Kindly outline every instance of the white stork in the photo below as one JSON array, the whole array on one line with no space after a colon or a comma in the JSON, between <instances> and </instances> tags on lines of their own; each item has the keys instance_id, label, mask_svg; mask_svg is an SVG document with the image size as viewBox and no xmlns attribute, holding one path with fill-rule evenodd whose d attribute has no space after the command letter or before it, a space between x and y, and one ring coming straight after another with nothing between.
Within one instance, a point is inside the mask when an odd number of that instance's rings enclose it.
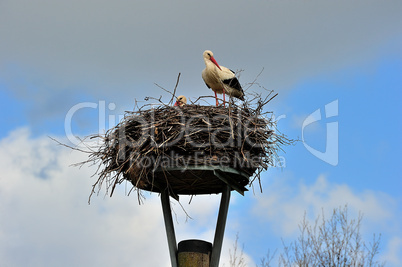
<instances>
[{"instance_id":1,"label":"white stork","mask_svg":"<svg viewBox=\"0 0 402 267\"><path fill-rule=\"evenodd\" d=\"M225 106L225 94L238 98L244 101L244 93L242 88L240 84L233 71L223 66L219 66L219 65L214 58L212 51L207 50L203 52L203 56L206 67L202 72L202 77L206 85L214 91L216 100L216 106L219 106L217 95L216 93L223 94L223 103Z\"/></svg>"},{"instance_id":2,"label":"white stork","mask_svg":"<svg viewBox=\"0 0 402 267\"><path fill-rule=\"evenodd\" d=\"M183 106L187 104L187 98L183 95L179 96L178 96L174 105L175 106L179 106L179 107Z\"/></svg>"}]
</instances>

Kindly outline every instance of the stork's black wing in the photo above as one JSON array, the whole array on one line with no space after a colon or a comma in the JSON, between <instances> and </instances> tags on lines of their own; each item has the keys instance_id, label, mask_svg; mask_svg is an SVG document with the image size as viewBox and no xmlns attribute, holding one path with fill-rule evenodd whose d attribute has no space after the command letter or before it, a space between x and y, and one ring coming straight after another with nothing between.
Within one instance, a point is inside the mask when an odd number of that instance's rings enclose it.
<instances>
[{"instance_id":1,"label":"stork's black wing","mask_svg":"<svg viewBox=\"0 0 402 267\"><path fill-rule=\"evenodd\" d=\"M235 77L234 77L230 79L226 79L222 81L225 84L239 91L243 92L243 90L237 78Z\"/></svg>"},{"instance_id":2,"label":"stork's black wing","mask_svg":"<svg viewBox=\"0 0 402 267\"><path fill-rule=\"evenodd\" d=\"M235 77L232 78L223 80L222 82L227 85L236 90L239 91L239 94L234 96L244 101L244 93L242 88L237 78ZM232 70L229 70L234 74L236 73Z\"/></svg>"}]
</instances>

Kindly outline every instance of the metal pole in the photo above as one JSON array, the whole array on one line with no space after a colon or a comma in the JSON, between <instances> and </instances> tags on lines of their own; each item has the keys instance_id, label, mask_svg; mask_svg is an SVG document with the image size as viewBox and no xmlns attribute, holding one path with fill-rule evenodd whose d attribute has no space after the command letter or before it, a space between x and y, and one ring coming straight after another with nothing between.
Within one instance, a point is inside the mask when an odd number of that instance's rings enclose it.
<instances>
[{"instance_id":1,"label":"metal pole","mask_svg":"<svg viewBox=\"0 0 402 267\"><path fill-rule=\"evenodd\" d=\"M176 267L178 266L177 259L177 244L176 240L174 227L172 217L170 203L168 190L166 189L161 191L161 200L164 219L167 237L171 262L172 267Z\"/></svg>"},{"instance_id":2,"label":"metal pole","mask_svg":"<svg viewBox=\"0 0 402 267\"><path fill-rule=\"evenodd\" d=\"M218 267L219 263L222 246L224 234L230 199L231 189L230 185L225 185L222 192L221 201L219 211L216 228L212 251L211 256L211 260L210 267Z\"/></svg>"}]
</instances>

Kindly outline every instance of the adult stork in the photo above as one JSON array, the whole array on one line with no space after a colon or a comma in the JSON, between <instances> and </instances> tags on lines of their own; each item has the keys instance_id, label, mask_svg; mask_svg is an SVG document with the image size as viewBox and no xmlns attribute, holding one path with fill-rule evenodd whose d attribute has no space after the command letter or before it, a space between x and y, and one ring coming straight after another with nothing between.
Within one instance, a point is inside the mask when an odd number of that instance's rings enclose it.
<instances>
[{"instance_id":1,"label":"adult stork","mask_svg":"<svg viewBox=\"0 0 402 267\"><path fill-rule=\"evenodd\" d=\"M238 98L244 101L244 93L242 88L240 84L233 71L223 66L219 66L213 55L212 51L207 50L203 52L203 56L206 67L202 72L202 77L207 87L213 90L215 94L216 102L216 106L219 106L217 95L216 93L223 94L223 103L225 106L225 94Z\"/></svg>"}]
</instances>

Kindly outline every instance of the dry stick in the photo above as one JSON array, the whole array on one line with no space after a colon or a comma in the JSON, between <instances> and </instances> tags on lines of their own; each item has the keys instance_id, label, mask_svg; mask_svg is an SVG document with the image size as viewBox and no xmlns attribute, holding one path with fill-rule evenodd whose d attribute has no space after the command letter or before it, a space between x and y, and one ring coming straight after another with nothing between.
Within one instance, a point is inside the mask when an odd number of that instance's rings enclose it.
<instances>
[{"instance_id":1,"label":"dry stick","mask_svg":"<svg viewBox=\"0 0 402 267\"><path fill-rule=\"evenodd\" d=\"M178 86L181 73L179 73L177 79L176 84L174 88L173 94L171 100L169 101L169 105L172 105L173 104L173 100L174 100L176 94L176 90Z\"/></svg>"},{"instance_id":2,"label":"dry stick","mask_svg":"<svg viewBox=\"0 0 402 267\"><path fill-rule=\"evenodd\" d=\"M154 84L158 87L168 93L172 95L172 98L170 100L168 105L171 106L173 103L173 101L176 97L176 90L178 86L181 73L179 73L177 78L176 85L175 85L173 93L168 90L167 90L161 86L156 83Z\"/></svg>"},{"instance_id":3,"label":"dry stick","mask_svg":"<svg viewBox=\"0 0 402 267\"><path fill-rule=\"evenodd\" d=\"M205 101L204 98L212 98L216 99L215 98L214 96L201 96L197 98L194 102L190 100L190 101L192 104L193 105L198 104L196 103L200 100L204 100L206 104L207 103L208 105L208 102Z\"/></svg>"},{"instance_id":4,"label":"dry stick","mask_svg":"<svg viewBox=\"0 0 402 267\"><path fill-rule=\"evenodd\" d=\"M264 66L262 69L251 83L247 84L250 85L244 90L246 91L255 84L257 84L256 82L257 80L264 70Z\"/></svg>"},{"instance_id":5,"label":"dry stick","mask_svg":"<svg viewBox=\"0 0 402 267\"><path fill-rule=\"evenodd\" d=\"M94 151L88 151L80 149L76 147L73 147L69 145L62 143L56 139L50 136L47 137L49 138L57 143L57 144L71 149L74 150L86 153L94 153ZM88 149L92 149L88 146L83 142L85 140L82 140L78 138L76 138L80 140L80 143L84 144Z\"/></svg>"}]
</instances>

